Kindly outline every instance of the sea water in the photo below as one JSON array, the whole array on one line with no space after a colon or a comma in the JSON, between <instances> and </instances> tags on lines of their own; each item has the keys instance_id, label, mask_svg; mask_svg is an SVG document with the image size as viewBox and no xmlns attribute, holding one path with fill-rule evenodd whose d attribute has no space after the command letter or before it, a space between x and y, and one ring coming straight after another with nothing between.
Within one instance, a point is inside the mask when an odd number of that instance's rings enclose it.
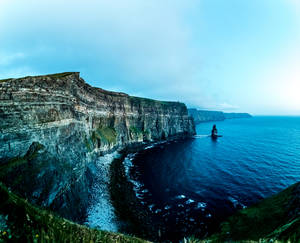
<instances>
[{"instance_id":1,"label":"sea water","mask_svg":"<svg viewBox=\"0 0 300 243\"><path fill-rule=\"evenodd\" d=\"M247 119L234 119L217 122L200 123L196 128L197 134L194 138L156 145L134 155L127 170L130 180L134 182L136 192L139 199L156 218L157 222L166 226L162 238L177 240L189 235L203 237L216 230L221 222L239 209L245 208L260 200L280 191L300 180L300 117L254 117ZM213 124L216 124L219 134L224 136L215 140L211 140L210 134Z\"/></svg>"}]
</instances>

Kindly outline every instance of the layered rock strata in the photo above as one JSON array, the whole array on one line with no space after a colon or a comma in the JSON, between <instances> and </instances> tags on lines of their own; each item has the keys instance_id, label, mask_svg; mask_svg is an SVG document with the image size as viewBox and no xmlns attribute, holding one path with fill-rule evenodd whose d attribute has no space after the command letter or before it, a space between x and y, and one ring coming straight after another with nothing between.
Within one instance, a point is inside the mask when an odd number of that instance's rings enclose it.
<instances>
[{"instance_id":1,"label":"layered rock strata","mask_svg":"<svg viewBox=\"0 0 300 243\"><path fill-rule=\"evenodd\" d=\"M7 185L22 196L39 205L49 207L59 212L62 216L79 221L88 205L89 189L94 177L91 167L96 158L103 155L129 146L178 137L185 137L195 134L195 129L193 121L188 115L187 108L183 103L175 102L164 102L130 96L124 93L112 92L92 87L79 77L79 73L63 73L59 74L0 80L0 178Z\"/></svg>"}]
</instances>

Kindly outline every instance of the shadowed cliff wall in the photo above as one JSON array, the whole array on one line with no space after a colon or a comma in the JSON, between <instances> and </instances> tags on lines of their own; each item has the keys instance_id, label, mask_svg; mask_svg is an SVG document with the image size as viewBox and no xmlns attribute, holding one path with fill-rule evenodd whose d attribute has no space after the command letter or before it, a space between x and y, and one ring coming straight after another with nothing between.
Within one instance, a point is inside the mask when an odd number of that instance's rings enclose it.
<instances>
[{"instance_id":1,"label":"shadowed cliff wall","mask_svg":"<svg viewBox=\"0 0 300 243\"><path fill-rule=\"evenodd\" d=\"M12 189L31 201L40 205L49 206L66 217L78 221L88 203L89 189L93 176L89 166L97 157L110 152L138 144L176 137L185 137L195 134L194 122L188 115L187 108L183 103L173 102L163 102L130 96L126 94L107 91L92 87L79 77L79 73L62 73L58 74L2 80L0 86L0 178Z\"/></svg>"}]
</instances>

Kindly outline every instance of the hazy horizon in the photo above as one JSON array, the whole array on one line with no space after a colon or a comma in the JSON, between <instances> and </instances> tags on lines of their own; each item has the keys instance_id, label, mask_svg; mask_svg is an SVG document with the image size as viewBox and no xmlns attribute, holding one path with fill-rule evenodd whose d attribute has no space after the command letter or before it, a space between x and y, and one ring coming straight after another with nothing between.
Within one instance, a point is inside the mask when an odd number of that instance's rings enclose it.
<instances>
[{"instance_id":1,"label":"hazy horizon","mask_svg":"<svg viewBox=\"0 0 300 243\"><path fill-rule=\"evenodd\" d=\"M258 0L246 1L230 0L226 1L218 0L181 0L151 1L127 0L74 1L0 0L0 79L72 71L78 71L89 84L105 89L153 99L185 102L188 107L206 110L217 110L227 112L247 112L254 115L300 115L300 0Z\"/></svg>"}]
</instances>

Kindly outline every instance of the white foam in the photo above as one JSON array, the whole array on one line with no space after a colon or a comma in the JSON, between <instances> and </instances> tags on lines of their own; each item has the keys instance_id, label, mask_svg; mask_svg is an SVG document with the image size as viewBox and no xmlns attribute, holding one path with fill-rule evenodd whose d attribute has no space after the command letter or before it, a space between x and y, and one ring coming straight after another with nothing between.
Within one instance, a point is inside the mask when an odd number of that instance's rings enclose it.
<instances>
[{"instance_id":1,"label":"white foam","mask_svg":"<svg viewBox=\"0 0 300 243\"><path fill-rule=\"evenodd\" d=\"M130 170L133 166L132 160L133 160L137 153L132 153L134 154L128 154L124 160L123 163L124 163L125 171L126 176L130 183L131 182L133 186L133 189L137 198L142 200L143 198L144 200L144 195L147 193L149 193L148 189L144 189L144 184L138 181L131 178L130 174ZM144 202L143 203L144 205Z\"/></svg>"},{"instance_id":2,"label":"white foam","mask_svg":"<svg viewBox=\"0 0 300 243\"><path fill-rule=\"evenodd\" d=\"M195 202L193 199L189 199L184 203L189 204L191 204Z\"/></svg>"},{"instance_id":3,"label":"white foam","mask_svg":"<svg viewBox=\"0 0 300 243\"><path fill-rule=\"evenodd\" d=\"M155 210L156 215L157 214L163 211L160 209L156 209L158 210Z\"/></svg>"},{"instance_id":4,"label":"white foam","mask_svg":"<svg viewBox=\"0 0 300 243\"><path fill-rule=\"evenodd\" d=\"M172 208L172 206L168 205L167 205L163 208L166 210L168 210Z\"/></svg>"},{"instance_id":5,"label":"white foam","mask_svg":"<svg viewBox=\"0 0 300 243\"><path fill-rule=\"evenodd\" d=\"M198 209L202 208L206 208L207 204L203 202L198 202L197 206L195 207Z\"/></svg>"},{"instance_id":6,"label":"white foam","mask_svg":"<svg viewBox=\"0 0 300 243\"><path fill-rule=\"evenodd\" d=\"M153 211L153 209L155 206L155 204L152 204L148 206L151 211Z\"/></svg>"},{"instance_id":7,"label":"white foam","mask_svg":"<svg viewBox=\"0 0 300 243\"><path fill-rule=\"evenodd\" d=\"M114 213L114 209L111 203L110 196L108 188L109 178L109 168L112 161L120 156L117 152L113 152L115 153L105 155L105 156L101 157L96 161L95 166L93 173L97 173L96 181L92 187L91 192L92 197L91 204L87 210L87 218L85 224L93 228L98 228L104 230L118 232L118 227L116 217Z\"/></svg>"},{"instance_id":8,"label":"white foam","mask_svg":"<svg viewBox=\"0 0 300 243\"><path fill-rule=\"evenodd\" d=\"M154 145L150 145L144 148L145 150L150 149L156 146Z\"/></svg>"},{"instance_id":9,"label":"white foam","mask_svg":"<svg viewBox=\"0 0 300 243\"><path fill-rule=\"evenodd\" d=\"M178 199L185 199L187 197L184 195L179 195L174 198Z\"/></svg>"},{"instance_id":10,"label":"white foam","mask_svg":"<svg viewBox=\"0 0 300 243\"><path fill-rule=\"evenodd\" d=\"M126 176L129 176L130 169L133 165L132 162L132 158L131 158L127 156L124 160L123 163L124 163L125 171Z\"/></svg>"},{"instance_id":11,"label":"white foam","mask_svg":"<svg viewBox=\"0 0 300 243\"><path fill-rule=\"evenodd\" d=\"M240 202L238 201L239 200L233 197L229 196L228 199L233 205L236 209L238 206L239 206L243 208L246 208L246 206Z\"/></svg>"},{"instance_id":12,"label":"white foam","mask_svg":"<svg viewBox=\"0 0 300 243\"><path fill-rule=\"evenodd\" d=\"M209 137L211 135L194 135L194 138L200 138Z\"/></svg>"}]
</instances>

